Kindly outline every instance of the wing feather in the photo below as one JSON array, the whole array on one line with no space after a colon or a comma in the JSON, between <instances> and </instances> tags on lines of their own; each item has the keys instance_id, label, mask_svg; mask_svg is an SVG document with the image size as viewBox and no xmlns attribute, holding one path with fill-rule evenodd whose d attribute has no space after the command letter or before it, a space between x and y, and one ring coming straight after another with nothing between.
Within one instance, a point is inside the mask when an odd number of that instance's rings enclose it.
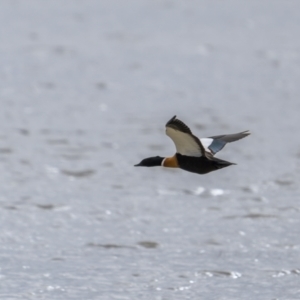
<instances>
[{"instance_id":1,"label":"wing feather","mask_svg":"<svg viewBox=\"0 0 300 300\"><path fill-rule=\"evenodd\" d=\"M239 140L251 134L248 130L239 133L223 135L214 136L207 138L201 138L200 140L203 145L205 149L205 151L211 152L212 155L214 155L218 152L223 149L226 144L232 142Z\"/></svg>"},{"instance_id":2,"label":"wing feather","mask_svg":"<svg viewBox=\"0 0 300 300\"><path fill-rule=\"evenodd\" d=\"M167 122L166 127L166 133L173 141L175 145L177 153L179 153L182 155L199 157L202 156L212 157L210 153L206 153L204 148L201 142L197 137L193 135L189 127L181 121L174 116L172 119Z\"/></svg>"},{"instance_id":3,"label":"wing feather","mask_svg":"<svg viewBox=\"0 0 300 300\"><path fill-rule=\"evenodd\" d=\"M239 133L226 135L221 135L198 139L197 137L192 134L192 132L188 126L180 120L175 116L169 120L166 125L166 133L173 141L176 147L176 152L182 155L198 157L203 156L211 160L216 153L223 149L226 144L232 142L236 141L245 137L251 133L248 131L244 131Z\"/></svg>"}]
</instances>

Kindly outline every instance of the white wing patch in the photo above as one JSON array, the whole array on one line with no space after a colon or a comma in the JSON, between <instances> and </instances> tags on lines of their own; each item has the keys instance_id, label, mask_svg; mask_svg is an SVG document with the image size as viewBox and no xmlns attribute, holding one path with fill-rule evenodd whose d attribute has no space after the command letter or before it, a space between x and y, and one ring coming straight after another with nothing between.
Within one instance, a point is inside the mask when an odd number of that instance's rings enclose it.
<instances>
[{"instance_id":1,"label":"white wing patch","mask_svg":"<svg viewBox=\"0 0 300 300\"><path fill-rule=\"evenodd\" d=\"M209 147L213 142L214 140L211 138L201 138L200 141L204 148L206 152L210 152L209 153L213 154L211 150L210 151Z\"/></svg>"},{"instance_id":2,"label":"white wing patch","mask_svg":"<svg viewBox=\"0 0 300 300\"><path fill-rule=\"evenodd\" d=\"M169 127L166 127L166 133L173 141L175 145L177 153L181 154L182 155L199 157L202 156L201 149L199 145L195 140L190 134L179 131Z\"/></svg>"}]
</instances>

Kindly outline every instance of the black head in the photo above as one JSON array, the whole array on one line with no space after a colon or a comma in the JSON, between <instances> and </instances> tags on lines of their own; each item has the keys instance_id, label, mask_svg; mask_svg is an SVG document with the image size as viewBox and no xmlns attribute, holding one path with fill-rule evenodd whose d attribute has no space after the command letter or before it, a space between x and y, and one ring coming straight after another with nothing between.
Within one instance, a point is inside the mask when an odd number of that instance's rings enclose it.
<instances>
[{"instance_id":1,"label":"black head","mask_svg":"<svg viewBox=\"0 0 300 300\"><path fill-rule=\"evenodd\" d=\"M164 158L159 156L155 156L157 157L152 157L144 159L138 164L134 165L137 166L152 167L157 166L161 166L162 162Z\"/></svg>"}]
</instances>

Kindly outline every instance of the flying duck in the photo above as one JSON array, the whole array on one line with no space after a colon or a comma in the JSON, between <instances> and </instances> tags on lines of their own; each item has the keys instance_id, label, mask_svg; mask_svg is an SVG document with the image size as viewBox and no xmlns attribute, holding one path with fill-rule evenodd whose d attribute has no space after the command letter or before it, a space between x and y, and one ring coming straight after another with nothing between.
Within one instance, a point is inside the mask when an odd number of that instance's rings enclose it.
<instances>
[{"instance_id":1,"label":"flying duck","mask_svg":"<svg viewBox=\"0 0 300 300\"><path fill-rule=\"evenodd\" d=\"M156 166L160 166L174 168L180 168L187 171L199 174L205 174L235 164L227 161L216 158L214 155L218 152L223 149L226 144L232 142L239 140L251 134L249 131L245 131L234 134L214 136L200 139L193 135L189 127L174 116L174 117L169 120L166 125L166 133L174 142L176 149L175 155L171 157L163 157L157 156L143 159L140 163L135 165L136 166L152 167Z\"/></svg>"}]
</instances>

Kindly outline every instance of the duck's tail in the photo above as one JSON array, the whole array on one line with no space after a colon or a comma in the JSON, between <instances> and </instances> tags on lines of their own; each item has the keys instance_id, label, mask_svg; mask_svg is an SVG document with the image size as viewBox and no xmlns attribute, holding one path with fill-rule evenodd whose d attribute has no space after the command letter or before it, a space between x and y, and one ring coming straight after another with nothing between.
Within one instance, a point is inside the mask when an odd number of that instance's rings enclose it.
<instances>
[{"instance_id":1,"label":"duck's tail","mask_svg":"<svg viewBox=\"0 0 300 300\"><path fill-rule=\"evenodd\" d=\"M220 158L213 157L211 160L212 165L214 168L214 170L221 169L227 167L231 165L236 165L236 163L229 162L224 160L218 159Z\"/></svg>"}]
</instances>

